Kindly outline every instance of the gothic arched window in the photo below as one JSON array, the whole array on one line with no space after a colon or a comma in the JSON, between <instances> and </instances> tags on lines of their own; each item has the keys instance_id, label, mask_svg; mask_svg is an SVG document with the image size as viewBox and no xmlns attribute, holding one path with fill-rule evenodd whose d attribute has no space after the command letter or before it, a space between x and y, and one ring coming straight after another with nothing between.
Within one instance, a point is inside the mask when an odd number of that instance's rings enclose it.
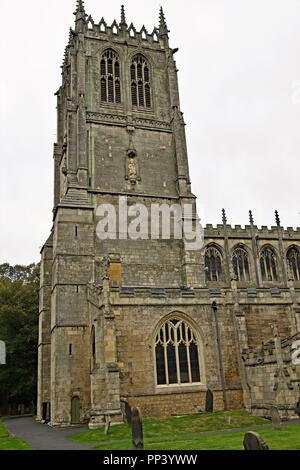
<instances>
[{"instance_id":1,"label":"gothic arched window","mask_svg":"<svg viewBox=\"0 0 300 470\"><path fill-rule=\"evenodd\" d=\"M205 257L206 279L208 281L216 281L214 282L222 281L222 256L220 252L216 247L212 246L206 250Z\"/></svg>"},{"instance_id":2,"label":"gothic arched window","mask_svg":"<svg viewBox=\"0 0 300 470\"><path fill-rule=\"evenodd\" d=\"M241 246L238 246L234 251L232 257L232 261L234 273L238 281L246 281L246 282L250 280L249 259L248 254L245 248Z\"/></svg>"},{"instance_id":3,"label":"gothic arched window","mask_svg":"<svg viewBox=\"0 0 300 470\"><path fill-rule=\"evenodd\" d=\"M277 281L278 279L278 275L277 260L276 255L274 251L271 247L266 247L261 251L260 258L260 264L262 279L264 281Z\"/></svg>"},{"instance_id":4,"label":"gothic arched window","mask_svg":"<svg viewBox=\"0 0 300 470\"><path fill-rule=\"evenodd\" d=\"M294 247L293 247L288 250L287 255L287 262L289 266L291 272L293 276L294 280L299 281L300 279L300 252L298 248Z\"/></svg>"},{"instance_id":5,"label":"gothic arched window","mask_svg":"<svg viewBox=\"0 0 300 470\"><path fill-rule=\"evenodd\" d=\"M195 383L200 383L200 372L198 346L194 332L190 325L182 320L174 318L165 322L161 327L156 337L155 343L156 365L156 371L157 385L165 385Z\"/></svg>"},{"instance_id":6,"label":"gothic arched window","mask_svg":"<svg viewBox=\"0 0 300 470\"><path fill-rule=\"evenodd\" d=\"M118 58L116 54L110 48L103 53L100 64L100 86L101 102L106 103L121 103L121 94L120 71L120 63Z\"/></svg>"},{"instance_id":7,"label":"gothic arched window","mask_svg":"<svg viewBox=\"0 0 300 470\"><path fill-rule=\"evenodd\" d=\"M132 105L136 107L145 108L151 108L151 94L150 73L149 66L146 60L143 56L139 54L133 58L130 70L131 82L131 89Z\"/></svg>"}]
</instances>

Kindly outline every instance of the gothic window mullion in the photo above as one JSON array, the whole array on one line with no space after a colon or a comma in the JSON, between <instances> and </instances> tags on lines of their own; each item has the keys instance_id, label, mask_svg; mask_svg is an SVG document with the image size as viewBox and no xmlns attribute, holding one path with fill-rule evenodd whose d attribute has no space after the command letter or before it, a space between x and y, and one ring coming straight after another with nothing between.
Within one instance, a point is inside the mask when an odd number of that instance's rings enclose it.
<instances>
[{"instance_id":1,"label":"gothic window mullion","mask_svg":"<svg viewBox=\"0 0 300 470\"><path fill-rule=\"evenodd\" d=\"M174 339L175 353L176 361L177 379L177 383L180 384L181 384L181 378L180 363L179 358L178 341L178 337L177 332L178 334L178 328L174 327Z\"/></svg>"},{"instance_id":2,"label":"gothic window mullion","mask_svg":"<svg viewBox=\"0 0 300 470\"><path fill-rule=\"evenodd\" d=\"M146 87L145 74L145 64L143 64L143 68L142 71L143 69L142 75L143 73L143 94L144 106L146 106L146 92L145 85Z\"/></svg>"},{"instance_id":3,"label":"gothic window mullion","mask_svg":"<svg viewBox=\"0 0 300 470\"><path fill-rule=\"evenodd\" d=\"M169 385L169 378L168 363L167 348L166 331L166 323L163 327L163 333L164 345L163 343L164 351L164 360L165 368L166 384Z\"/></svg>"},{"instance_id":4,"label":"gothic window mullion","mask_svg":"<svg viewBox=\"0 0 300 470\"><path fill-rule=\"evenodd\" d=\"M186 338L186 347L187 355L188 369L189 383L192 383L192 375L190 359L189 346L188 331L189 327L185 324Z\"/></svg>"}]
</instances>

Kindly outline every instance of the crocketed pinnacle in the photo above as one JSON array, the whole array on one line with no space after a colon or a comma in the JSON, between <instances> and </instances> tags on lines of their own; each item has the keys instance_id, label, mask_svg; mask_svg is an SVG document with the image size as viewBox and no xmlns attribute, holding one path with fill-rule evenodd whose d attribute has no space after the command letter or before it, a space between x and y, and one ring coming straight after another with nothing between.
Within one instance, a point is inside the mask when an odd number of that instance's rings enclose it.
<instances>
[{"instance_id":1,"label":"crocketed pinnacle","mask_svg":"<svg viewBox=\"0 0 300 470\"><path fill-rule=\"evenodd\" d=\"M85 15L85 10L84 1L82 0L77 0L76 9L76 11L74 13L76 20L80 20L81 19L85 20L86 14Z\"/></svg>"},{"instance_id":2,"label":"crocketed pinnacle","mask_svg":"<svg viewBox=\"0 0 300 470\"><path fill-rule=\"evenodd\" d=\"M164 12L162 7L160 7L159 20L159 31L160 35L168 35L168 29L166 21Z\"/></svg>"},{"instance_id":3,"label":"crocketed pinnacle","mask_svg":"<svg viewBox=\"0 0 300 470\"><path fill-rule=\"evenodd\" d=\"M226 213L225 209L222 209L222 221L225 226L227 224L227 220Z\"/></svg>"},{"instance_id":4,"label":"crocketed pinnacle","mask_svg":"<svg viewBox=\"0 0 300 470\"><path fill-rule=\"evenodd\" d=\"M254 225L254 220L252 210L250 210L249 213L249 217L250 225Z\"/></svg>"},{"instance_id":5,"label":"crocketed pinnacle","mask_svg":"<svg viewBox=\"0 0 300 470\"><path fill-rule=\"evenodd\" d=\"M121 18L120 27L121 25L125 25L127 26L126 20L125 9L124 5L121 5Z\"/></svg>"}]
</instances>

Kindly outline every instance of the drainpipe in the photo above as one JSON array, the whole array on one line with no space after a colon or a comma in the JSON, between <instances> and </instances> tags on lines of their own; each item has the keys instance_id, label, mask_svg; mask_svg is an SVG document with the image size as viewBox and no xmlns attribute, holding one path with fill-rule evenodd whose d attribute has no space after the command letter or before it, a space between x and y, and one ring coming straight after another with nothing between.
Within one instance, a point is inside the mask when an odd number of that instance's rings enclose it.
<instances>
[{"instance_id":1,"label":"drainpipe","mask_svg":"<svg viewBox=\"0 0 300 470\"><path fill-rule=\"evenodd\" d=\"M216 302L214 301L212 304L212 310L214 314L216 329L217 346L219 363L219 367L221 383L223 396L224 410L228 410L228 404L226 390L226 385L225 378L223 361L221 347L220 335L220 331L217 312L218 311L218 307Z\"/></svg>"}]
</instances>

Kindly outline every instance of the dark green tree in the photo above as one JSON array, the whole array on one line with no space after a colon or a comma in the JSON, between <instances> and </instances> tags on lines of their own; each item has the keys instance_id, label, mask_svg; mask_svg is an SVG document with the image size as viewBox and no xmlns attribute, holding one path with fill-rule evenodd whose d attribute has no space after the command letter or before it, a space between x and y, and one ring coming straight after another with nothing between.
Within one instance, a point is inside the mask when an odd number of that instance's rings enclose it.
<instances>
[{"instance_id":1,"label":"dark green tree","mask_svg":"<svg viewBox=\"0 0 300 470\"><path fill-rule=\"evenodd\" d=\"M21 404L30 405L36 403L37 350L38 334L38 303L39 281L39 265L32 264L28 266L12 266L3 263L0 267L0 339L6 342L7 365L0 367L0 409L5 409L7 404Z\"/></svg>"}]
</instances>

